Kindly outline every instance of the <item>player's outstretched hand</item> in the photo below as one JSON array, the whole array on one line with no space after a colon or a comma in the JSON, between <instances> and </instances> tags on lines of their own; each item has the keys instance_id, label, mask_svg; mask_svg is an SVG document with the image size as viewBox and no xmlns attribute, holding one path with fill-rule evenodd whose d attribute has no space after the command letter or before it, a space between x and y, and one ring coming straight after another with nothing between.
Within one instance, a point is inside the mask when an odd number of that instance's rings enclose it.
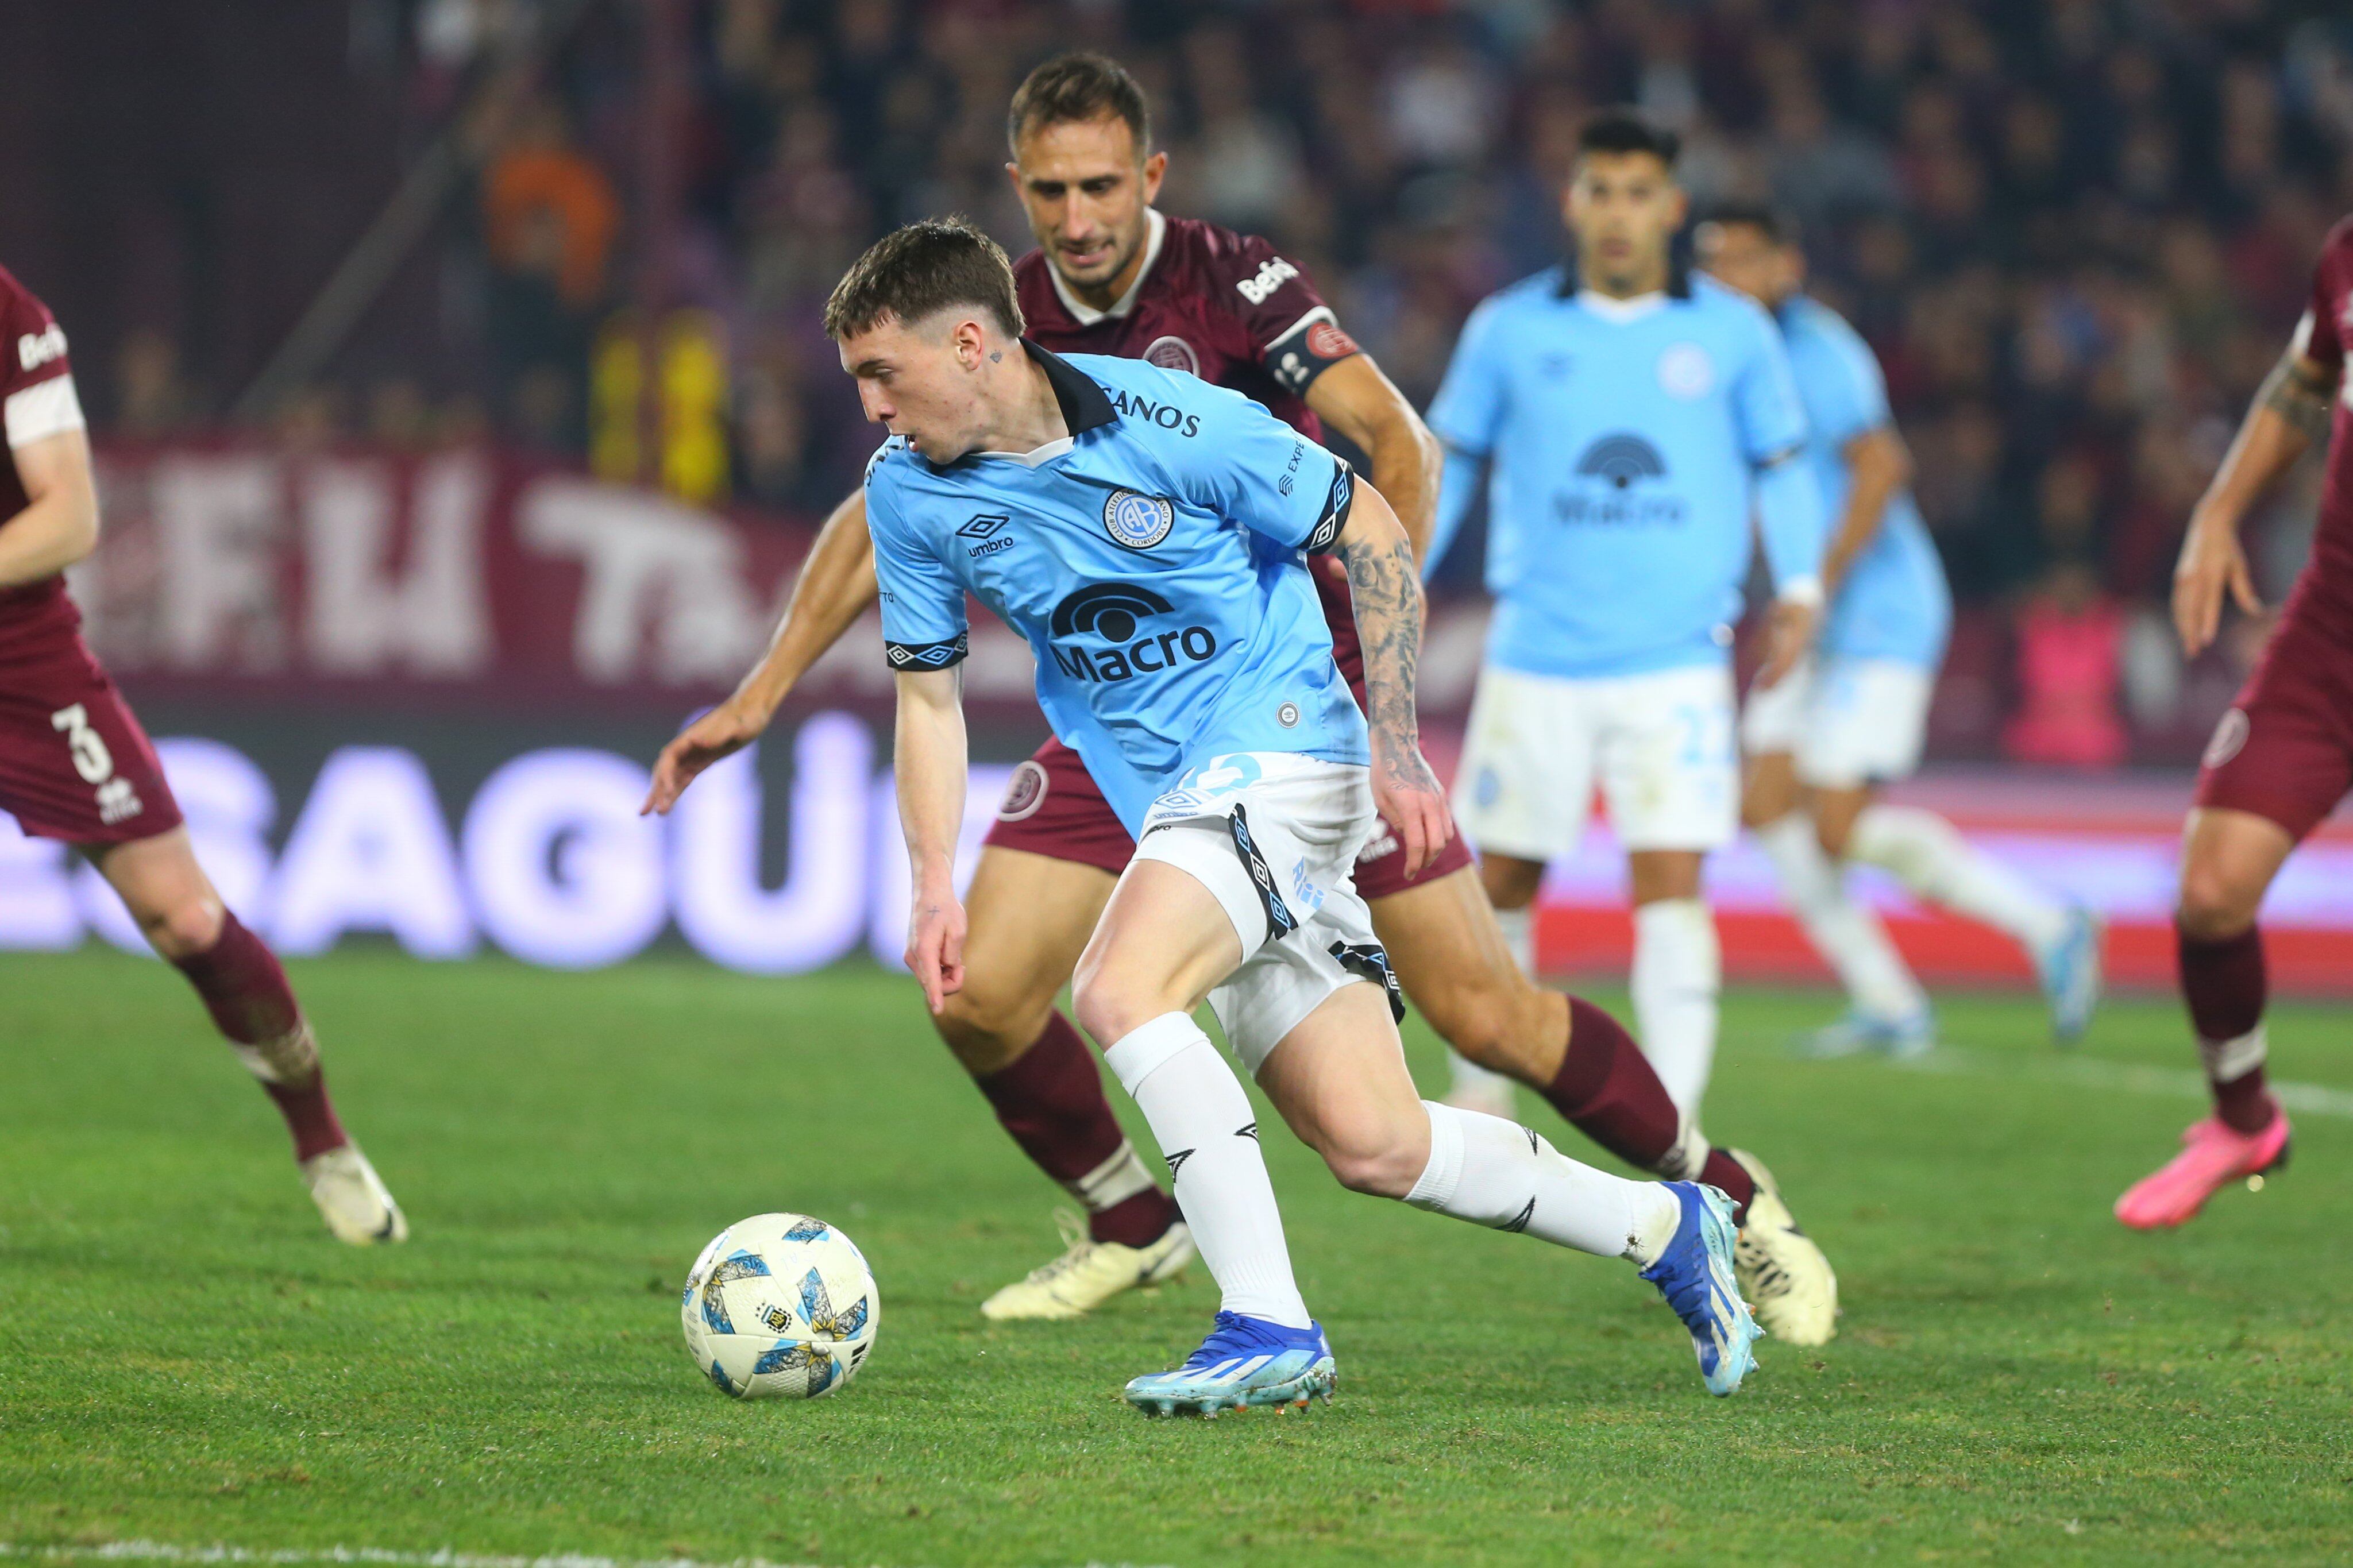
<instances>
[{"instance_id":1,"label":"player's outstretched hand","mask_svg":"<svg viewBox=\"0 0 2353 1568\"><path fill-rule=\"evenodd\" d=\"M2214 514L2194 514L2177 564L2172 596L2173 617L2185 656L2193 659L2212 643L2218 631L2224 592L2248 615L2261 615L2263 608L2235 524Z\"/></svg>"},{"instance_id":2,"label":"player's outstretched hand","mask_svg":"<svg viewBox=\"0 0 2353 1568\"><path fill-rule=\"evenodd\" d=\"M911 908L909 937L904 960L923 986L929 1009L935 1016L943 1012L945 997L961 990L965 976L964 950L966 932L966 914L951 888L944 886L936 889L917 888Z\"/></svg>"},{"instance_id":3,"label":"player's outstretched hand","mask_svg":"<svg viewBox=\"0 0 2353 1568\"><path fill-rule=\"evenodd\" d=\"M1758 688L1770 689L1791 673L1812 642L1818 620L1818 607L1810 602L1796 599L1778 599L1771 605L1767 617L1764 658L1756 679Z\"/></svg>"},{"instance_id":4,"label":"player's outstretched hand","mask_svg":"<svg viewBox=\"0 0 2353 1568\"><path fill-rule=\"evenodd\" d=\"M1391 747L1376 738L1372 771L1377 811L1398 834L1409 877L1417 875L1433 862L1455 832L1448 800L1417 746Z\"/></svg>"},{"instance_id":5,"label":"player's outstretched hand","mask_svg":"<svg viewBox=\"0 0 2353 1568\"><path fill-rule=\"evenodd\" d=\"M639 814L668 814L684 790L702 772L757 739L766 726L767 716L749 713L731 700L712 709L686 727L664 747L655 765L649 795Z\"/></svg>"}]
</instances>

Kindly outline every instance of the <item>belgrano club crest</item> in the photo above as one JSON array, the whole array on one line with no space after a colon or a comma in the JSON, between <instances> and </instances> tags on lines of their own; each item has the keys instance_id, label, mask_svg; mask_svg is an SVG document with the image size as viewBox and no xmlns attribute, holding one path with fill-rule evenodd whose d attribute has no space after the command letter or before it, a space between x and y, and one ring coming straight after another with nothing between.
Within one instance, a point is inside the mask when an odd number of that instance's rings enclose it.
<instances>
[{"instance_id":1,"label":"belgrano club crest","mask_svg":"<svg viewBox=\"0 0 2353 1568\"><path fill-rule=\"evenodd\" d=\"M1114 491L1103 506L1103 520L1107 533L1116 543L1132 550L1147 550L1164 540L1174 526L1174 507L1169 500L1123 489Z\"/></svg>"}]
</instances>

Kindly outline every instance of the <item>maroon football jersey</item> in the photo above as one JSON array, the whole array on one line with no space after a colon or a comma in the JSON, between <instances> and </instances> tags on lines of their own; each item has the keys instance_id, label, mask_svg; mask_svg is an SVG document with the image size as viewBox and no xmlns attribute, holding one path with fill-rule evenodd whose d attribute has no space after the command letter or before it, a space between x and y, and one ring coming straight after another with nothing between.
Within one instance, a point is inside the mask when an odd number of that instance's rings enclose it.
<instances>
[{"instance_id":1,"label":"maroon football jersey","mask_svg":"<svg viewBox=\"0 0 2353 1568\"><path fill-rule=\"evenodd\" d=\"M2346 377L2348 350L2353 350L2353 216L2341 220L2327 237L2316 267L2307 316L2298 328L2299 346L2308 358L2340 374L2339 395L2336 400L2317 525L2309 563L2296 587L2293 599L2342 637L2353 638L2353 380Z\"/></svg>"},{"instance_id":2,"label":"maroon football jersey","mask_svg":"<svg viewBox=\"0 0 2353 1568\"><path fill-rule=\"evenodd\" d=\"M1128 293L1108 311L1096 311L1065 292L1042 250L1031 250L1015 264L1018 300L1031 339L1050 351L1139 358L1242 393L1312 439L1322 440L1321 423L1303 400L1307 388L1328 366L1359 352L1300 266L1277 254L1268 241L1199 220L1155 214L1145 260ZM1344 566L1330 554L1308 560L1333 635L1335 662L1353 689L1362 692L1362 662Z\"/></svg>"},{"instance_id":3,"label":"maroon football jersey","mask_svg":"<svg viewBox=\"0 0 2353 1568\"><path fill-rule=\"evenodd\" d=\"M0 412L5 412L5 433L10 449L81 423L72 386L64 335L47 308L4 268L0 268ZM0 590L0 620L26 619L65 595L64 577L56 574L40 582ZM14 461L0 462L0 527L30 504Z\"/></svg>"}]
</instances>

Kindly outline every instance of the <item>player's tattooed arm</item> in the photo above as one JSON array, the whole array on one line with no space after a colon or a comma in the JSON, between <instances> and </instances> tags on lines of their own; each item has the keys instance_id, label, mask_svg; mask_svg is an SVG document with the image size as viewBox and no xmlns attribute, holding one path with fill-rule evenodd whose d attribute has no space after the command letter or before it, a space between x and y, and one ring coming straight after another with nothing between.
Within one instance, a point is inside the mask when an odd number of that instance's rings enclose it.
<instances>
[{"instance_id":1,"label":"player's tattooed arm","mask_svg":"<svg viewBox=\"0 0 2353 1568\"><path fill-rule=\"evenodd\" d=\"M2240 525L2256 500L2317 440L2326 441L2339 374L2306 355L2311 323L2308 317L2263 385L2208 488L2192 512L2175 570L2171 609L2185 655L2197 657L2216 638L2226 596L2247 615L2260 614L2263 607L2239 534Z\"/></svg>"},{"instance_id":2,"label":"player's tattooed arm","mask_svg":"<svg viewBox=\"0 0 2353 1568\"><path fill-rule=\"evenodd\" d=\"M1367 724L1371 733L1373 783L1377 808L1399 833L1409 875L1429 864L1454 832L1445 798L1419 747L1416 689L1424 605L1419 571L1409 541L1394 510L1376 489L1359 483L1335 547L1347 572L1366 673Z\"/></svg>"},{"instance_id":3,"label":"player's tattooed arm","mask_svg":"<svg viewBox=\"0 0 2353 1568\"><path fill-rule=\"evenodd\" d=\"M2338 377L2302 354L2293 344L2272 369L2258 393L2257 404L2278 415L2309 441L2325 442L2328 437Z\"/></svg>"}]
</instances>

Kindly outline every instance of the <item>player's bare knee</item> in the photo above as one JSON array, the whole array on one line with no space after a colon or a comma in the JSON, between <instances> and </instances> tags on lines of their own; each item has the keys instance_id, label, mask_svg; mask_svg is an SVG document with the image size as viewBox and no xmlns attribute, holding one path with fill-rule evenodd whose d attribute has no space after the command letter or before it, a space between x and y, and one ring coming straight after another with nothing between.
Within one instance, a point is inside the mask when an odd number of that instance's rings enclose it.
<instances>
[{"instance_id":1,"label":"player's bare knee","mask_svg":"<svg viewBox=\"0 0 2353 1568\"><path fill-rule=\"evenodd\" d=\"M145 906L133 910L144 936L160 955L170 961L189 958L209 950L218 942L225 915L223 906L213 898L196 893Z\"/></svg>"},{"instance_id":2,"label":"player's bare knee","mask_svg":"<svg viewBox=\"0 0 2353 1568\"><path fill-rule=\"evenodd\" d=\"M969 1073L983 1075L999 1071L1019 1058L1042 1032L1051 1005L1050 998L1041 1002L1020 989L976 983L968 971L965 988L948 996L934 1023L943 1040Z\"/></svg>"},{"instance_id":3,"label":"player's bare knee","mask_svg":"<svg viewBox=\"0 0 2353 1568\"><path fill-rule=\"evenodd\" d=\"M2194 859L2184 868L2176 914L2177 922L2184 933L2200 941L2219 941L2236 936L2253 925L2263 889L2260 885L2250 889L2222 868L2201 864Z\"/></svg>"},{"instance_id":4,"label":"player's bare knee","mask_svg":"<svg viewBox=\"0 0 2353 1568\"><path fill-rule=\"evenodd\" d=\"M1348 1190L1370 1195L1401 1199L1410 1193L1428 1162L1426 1150L1417 1152L1398 1140L1369 1141L1329 1144L1321 1151L1327 1165L1336 1180Z\"/></svg>"},{"instance_id":5,"label":"player's bare knee","mask_svg":"<svg viewBox=\"0 0 2353 1568\"><path fill-rule=\"evenodd\" d=\"M1844 860L1852 834L1852 817L1830 816L1818 819L1815 825L1817 840L1824 854L1834 863Z\"/></svg>"},{"instance_id":6,"label":"player's bare knee","mask_svg":"<svg viewBox=\"0 0 2353 1568\"><path fill-rule=\"evenodd\" d=\"M1105 1049L1145 1024L1173 1008L1150 987L1099 967L1084 967L1073 982L1072 1007L1080 1026Z\"/></svg>"}]
</instances>

